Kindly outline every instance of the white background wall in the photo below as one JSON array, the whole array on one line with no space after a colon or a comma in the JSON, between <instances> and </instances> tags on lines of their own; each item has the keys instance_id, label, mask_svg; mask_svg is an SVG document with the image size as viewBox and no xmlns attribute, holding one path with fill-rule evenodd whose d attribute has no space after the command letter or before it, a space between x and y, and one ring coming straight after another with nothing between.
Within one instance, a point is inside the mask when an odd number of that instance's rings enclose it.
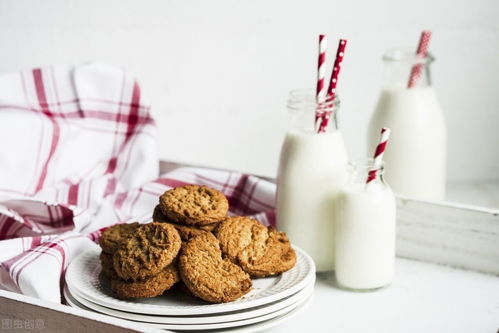
<instances>
[{"instance_id":1,"label":"white background wall","mask_svg":"<svg viewBox=\"0 0 499 333\"><path fill-rule=\"evenodd\" d=\"M366 124L379 92L383 50L396 46L416 47L420 30L430 28L434 33L430 48L437 58L433 70L434 82L447 120L449 132L449 177L454 180L499 178L499 0L342 1L228 0L164 0L43 0L0 0L0 73L49 64L66 64L94 60L120 64L135 72L152 101L155 115L161 128L161 155L166 159L239 169L269 175L274 175L281 141L286 127L285 102L289 89L315 86L315 77L317 33L329 34L331 55L335 52L337 38L345 36L349 41L339 86L342 102L341 122L351 156L363 156Z\"/></svg>"}]
</instances>

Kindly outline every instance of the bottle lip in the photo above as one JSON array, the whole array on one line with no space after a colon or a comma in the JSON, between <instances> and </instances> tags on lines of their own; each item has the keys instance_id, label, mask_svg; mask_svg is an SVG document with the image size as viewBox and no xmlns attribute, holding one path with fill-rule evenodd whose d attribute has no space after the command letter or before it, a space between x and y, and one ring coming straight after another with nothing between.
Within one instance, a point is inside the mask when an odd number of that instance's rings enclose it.
<instances>
[{"instance_id":1,"label":"bottle lip","mask_svg":"<svg viewBox=\"0 0 499 333\"><path fill-rule=\"evenodd\" d=\"M414 64L429 64L435 61L435 57L429 52L428 52L426 57L420 57L413 51L415 50L411 50L404 48L394 48L392 49L386 50L382 57L383 61L396 63L397 62L404 62Z\"/></svg>"},{"instance_id":2,"label":"bottle lip","mask_svg":"<svg viewBox=\"0 0 499 333\"><path fill-rule=\"evenodd\" d=\"M317 108L316 94L314 89L306 88L296 89L290 91L288 97L287 107L292 110L311 110L315 112ZM335 109L339 108L340 100L338 94L336 94L333 103L329 103L328 107L325 108Z\"/></svg>"},{"instance_id":3,"label":"bottle lip","mask_svg":"<svg viewBox=\"0 0 499 333\"><path fill-rule=\"evenodd\" d=\"M367 174L373 167L373 158L358 158L360 159L356 159L349 161L348 166L348 170L353 171L362 172ZM380 166L377 168L379 176L380 175L384 173L385 163L386 162L382 161Z\"/></svg>"}]
</instances>

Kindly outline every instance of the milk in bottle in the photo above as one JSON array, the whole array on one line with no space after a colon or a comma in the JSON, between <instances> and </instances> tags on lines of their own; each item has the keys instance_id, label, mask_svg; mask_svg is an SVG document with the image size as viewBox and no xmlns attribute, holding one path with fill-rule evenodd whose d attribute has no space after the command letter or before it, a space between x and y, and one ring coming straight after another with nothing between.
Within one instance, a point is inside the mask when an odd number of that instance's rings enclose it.
<instances>
[{"instance_id":1,"label":"milk in bottle","mask_svg":"<svg viewBox=\"0 0 499 333\"><path fill-rule=\"evenodd\" d=\"M366 180L372 161L361 163L351 163L349 169L349 179L345 187L341 190L337 200L337 216L335 228L335 273L338 284L343 287L356 290L367 290L380 288L390 284L393 277L395 257L396 219L396 205L394 196L390 188L383 181L383 165L378 171L378 177L366 185Z\"/></svg>"},{"instance_id":2,"label":"milk in bottle","mask_svg":"<svg viewBox=\"0 0 499 333\"><path fill-rule=\"evenodd\" d=\"M430 73L429 66L434 60L429 53L426 58L418 58L413 52L398 50L391 50L384 55L385 71L386 76L384 86L369 124L368 141L368 151L372 150L377 142L379 128L388 127L392 129L391 146L383 158L389 167L386 173L386 178L395 193L420 199L435 200L443 200L445 195L447 138L445 121L437 98L430 81ZM420 64L422 68L422 74L416 85L411 88L406 88L411 69L416 64Z\"/></svg>"},{"instance_id":3,"label":"milk in bottle","mask_svg":"<svg viewBox=\"0 0 499 333\"><path fill-rule=\"evenodd\" d=\"M337 114L339 107L338 100L332 109L333 115L327 131L323 133L315 133L314 128L314 119L316 107L315 97L312 91L301 90L291 92L288 104L290 119L290 127L282 146L277 181L277 222L278 228L286 232L292 243L302 248L313 258L318 272L334 270L334 201L346 179L347 154L342 134L337 127Z\"/></svg>"}]
</instances>

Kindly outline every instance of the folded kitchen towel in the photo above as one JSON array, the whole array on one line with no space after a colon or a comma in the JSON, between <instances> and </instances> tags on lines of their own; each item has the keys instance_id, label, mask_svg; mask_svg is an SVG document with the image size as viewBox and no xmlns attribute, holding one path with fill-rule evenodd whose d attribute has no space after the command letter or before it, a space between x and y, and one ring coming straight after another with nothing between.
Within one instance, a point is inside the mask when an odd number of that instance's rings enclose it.
<instances>
[{"instance_id":1,"label":"folded kitchen towel","mask_svg":"<svg viewBox=\"0 0 499 333\"><path fill-rule=\"evenodd\" d=\"M274 224L274 185L256 177L233 172L196 168L182 168L158 177L158 164L156 126L149 112L150 108L134 77L119 67L93 63L76 66L50 67L0 75L0 288L57 302L61 302L61 289L64 283L64 272L70 261L97 240L102 229L118 222L149 221L160 194L172 187L187 184L202 184L218 189L228 196L232 214L256 216L263 224Z\"/></svg>"}]
</instances>

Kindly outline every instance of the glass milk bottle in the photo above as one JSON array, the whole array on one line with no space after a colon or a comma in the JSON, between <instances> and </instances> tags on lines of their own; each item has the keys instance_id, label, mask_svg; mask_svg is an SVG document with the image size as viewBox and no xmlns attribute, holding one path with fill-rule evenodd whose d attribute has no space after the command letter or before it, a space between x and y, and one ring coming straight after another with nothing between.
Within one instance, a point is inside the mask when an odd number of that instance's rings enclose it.
<instances>
[{"instance_id":1,"label":"glass milk bottle","mask_svg":"<svg viewBox=\"0 0 499 333\"><path fill-rule=\"evenodd\" d=\"M379 128L388 127L392 130L390 149L384 154L384 160L389 166L385 177L395 193L421 199L434 200L443 200L445 195L447 138L445 121L438 101L430 79L430 66L434 59L429 53L426 58L419 58L413 52L398 50L392 50L385 53L383 59L385 67L385 79L384 86L369 124L368 145L368 151L372 151L377 143ZM422 70L420 78L413 87L407 88L412 67L419 64Z\"/></svg>"},{"instance_id":2,"label":"glass milk bottle","mask_svg":"<svg viewBox=\"0 0 499 333\"><path fill-rule=\"evenodd\" d=\"M389 285L393 278L395 254L396 224L396 204L394 196L390 188L385 183L383 177L384 170L382 165L378 170L376 178L366 186L366 180L373 160L367 160L349 164L349 175L347 183L340 193L337 200L337 216L335 228L335 273L338 284L345 288L357 290L370 290L380 288ZM395 140L390 140L391 146Z\"/></svg>"},{"instance_id":3,"label":"glass milk bottle","mask_svg":"<svg viewBox=\"0 0 499 333\"><path fill-rule=\"evenodd\" d=\"M334 253L333 235L334 223L334 200L346 179L347 154L342 134L337 125L337 115L339 108L338 99L327 111L332 111L332 116L325 133L315 133L314 128L315 111L317 106L314 93L306 90L297 90L290 93L288 103L290 122L289 128L282 146L277 181L277 227L286 232L292 243L305 250L313 259L319 272L330 271L334 269Z\"/></svg>"}]
</instances>

